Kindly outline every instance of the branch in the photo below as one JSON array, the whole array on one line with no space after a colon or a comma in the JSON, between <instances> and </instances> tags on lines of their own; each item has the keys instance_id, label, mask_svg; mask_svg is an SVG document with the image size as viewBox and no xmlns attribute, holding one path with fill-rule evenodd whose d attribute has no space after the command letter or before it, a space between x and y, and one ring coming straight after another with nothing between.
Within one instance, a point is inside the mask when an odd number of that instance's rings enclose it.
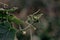
<instances>
[{"instance_id":1,"label":"branch","mask_svg":"<svg viewBox=\"0 0 60 40\"><path fill-rule=\"evenodd\" d=\"M35 29L34 30L36 29L34 26L26 21L25 23L29 25L23 29L20 28L22 27L19 27L20 31L21 31L25 30L31 27Z\"/></svg>"}]
</instances>

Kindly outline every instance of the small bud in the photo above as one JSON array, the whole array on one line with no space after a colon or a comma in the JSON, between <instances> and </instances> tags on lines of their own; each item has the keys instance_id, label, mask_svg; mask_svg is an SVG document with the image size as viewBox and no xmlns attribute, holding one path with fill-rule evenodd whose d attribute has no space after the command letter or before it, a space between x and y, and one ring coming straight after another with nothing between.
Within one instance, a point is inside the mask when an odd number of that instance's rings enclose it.
<instances>
[{"instance_id":1,"label":"small bud","mask_svg":"<svg viewBox=\"0 0 60 40\"><path fill-rule=\"evenodd\" d=\"M36 30L35 26L34 29L35 30Z\"/></svg>"},{"instance_id":2,"label":"small bud","mask_svg":"<svg viewBox=\"0 0 60 40\"><path fill-rule=\"evenodd\" d=\"M26 33L26 31L23 31L24 36Z\"/></svg>"}]
</instances>

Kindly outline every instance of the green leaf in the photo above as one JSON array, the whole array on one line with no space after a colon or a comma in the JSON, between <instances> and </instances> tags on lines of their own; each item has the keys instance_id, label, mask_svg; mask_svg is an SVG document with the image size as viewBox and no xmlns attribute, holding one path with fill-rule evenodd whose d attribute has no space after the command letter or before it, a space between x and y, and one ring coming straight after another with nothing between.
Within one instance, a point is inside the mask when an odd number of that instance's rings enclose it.
<instances>
[{"instance_id":1,"label":"green leaf","mask_svg":"<svg viewBox=\"0 0 60 40\"><path fill-rule=\"evenodd\" d=\"M0 40L14 40L15 35L16 31L12 26L11 28L11 24L8 22L4 22L6 23L0 23Z\"/></svg>"},{"instance_id":2,"label":"green leaf","mask_svg":"<svg viewBox=\"0 0 60 40\"><path fill-rule=\"evenodd\" d=\"M1 32L0 34L0 40L14 40L15 34L15 30L10 30L12 31L7 31L7 32L2 34Z\"/></svg>"},{"instance_id":3,"label":"green leaf","mask_svg":"<svg viewBox=\"0 0 60 40\"><path fill-rule=\"evenodd\" d=\"M17 18L16 16L12 15L10 17L9 15L9 19L8 17L9 21L11 21L19 25L19 24L23 25L24 23L22 20Z\"/></svg>"}]
</instances>

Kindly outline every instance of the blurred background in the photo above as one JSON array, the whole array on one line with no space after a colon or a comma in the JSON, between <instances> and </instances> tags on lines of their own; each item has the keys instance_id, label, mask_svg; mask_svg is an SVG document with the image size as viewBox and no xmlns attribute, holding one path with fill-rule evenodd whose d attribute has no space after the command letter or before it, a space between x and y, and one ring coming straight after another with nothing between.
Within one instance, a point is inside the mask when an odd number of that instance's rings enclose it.
<instances>
[{"instance_id":1,"label":"blurred background","mask_svg":"<svg viewBox=\"0 0 60 40\"><path fill-rule=\"evenodd\" d=\"M43 13L43 15L39 20L40 22L32 24L36 27L36 30L32 30L34 29L30 30L32 31L32 38L31 38L28 30L26 34L18 33L17 38L19 40L60 40L60 0L0 0L0 2L4 3L8 5L8 8L17 7L18 8L16 12L13 13L16 17L25 21L26 19L27 21L27 16L31 15L32 14L38 10L40 9L39 13ZM0 8L4 6L0 4ZM7 9L7 6L6 7ZM25 33L25 32L24 31L24 33Z\"/></svg>"}]
</instances>

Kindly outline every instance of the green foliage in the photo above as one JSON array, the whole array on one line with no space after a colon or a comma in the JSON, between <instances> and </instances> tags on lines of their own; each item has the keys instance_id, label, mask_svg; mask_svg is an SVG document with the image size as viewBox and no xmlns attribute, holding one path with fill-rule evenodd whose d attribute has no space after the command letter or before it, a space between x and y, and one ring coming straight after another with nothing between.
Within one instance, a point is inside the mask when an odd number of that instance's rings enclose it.
<instances>
[{"instance_id":1,"label":"green foliage","mask_svg":"<svg viewBox=\"0 0 60 40\"><path fill-rule=\"evenodd\" d=\"M14 40L16 32L17 31L13 26L12 22L13 22L19 25L20 24L22 24L22 20L18 19L13 15L8 14L11 12L14 12L15 10L16 9L12 10L14 9L9 10L3 9L4 10L0 9L0 40Z\"/></svg>"},{"instance_id":2,"label":"green foliage","mask_svg":"<svg viewBox=\"0 0 60 40\"><path fill-rule=\"evenodd\" d=\"M23 22L23 21L19 19L15 16L14 15L10 15L8 18L8 20L15 23L19 25L20 23L22 26Z\"/></svg>"}]
</instances>

